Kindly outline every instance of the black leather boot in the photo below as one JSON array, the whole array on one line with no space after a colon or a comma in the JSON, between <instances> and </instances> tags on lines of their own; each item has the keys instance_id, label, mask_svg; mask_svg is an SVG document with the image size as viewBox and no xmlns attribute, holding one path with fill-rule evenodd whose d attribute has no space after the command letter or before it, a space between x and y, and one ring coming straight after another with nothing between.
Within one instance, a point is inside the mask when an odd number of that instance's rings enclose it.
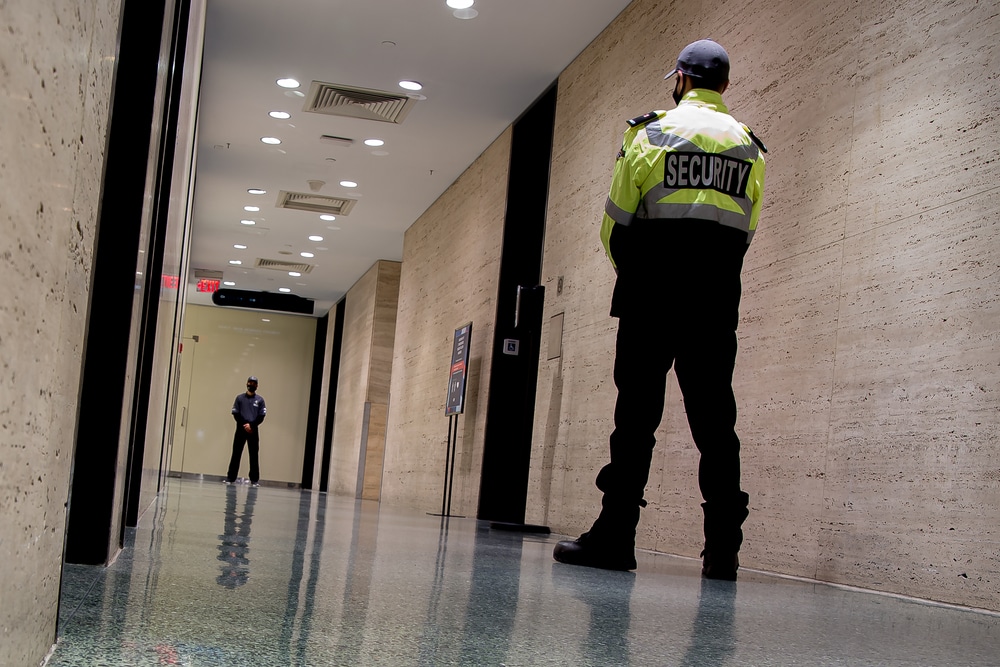
<instances>
[{"instance_id":1,"label":"black leather boot","mask_svg":"<svg viewBox=\"0 0 1000 667\"><path fill-rule=\"evenodd\" d=\"M556 561L563 563L612 570L628 571L636 569L637 565L634 551L634 537L630 540L624 539L616 540L602 539L593 535L592 531L588 531L575 540L559 541L554 549L553 556Z\"/></svg>"}]
</instances>

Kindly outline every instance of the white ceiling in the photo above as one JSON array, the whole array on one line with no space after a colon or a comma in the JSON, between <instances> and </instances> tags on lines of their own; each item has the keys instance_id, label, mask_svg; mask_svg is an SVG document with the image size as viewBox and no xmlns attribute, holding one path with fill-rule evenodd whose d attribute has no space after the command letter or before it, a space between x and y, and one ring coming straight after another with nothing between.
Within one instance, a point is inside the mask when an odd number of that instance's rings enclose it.
<instances>
[{"instance_id":1,"label":"white ceiling","mask_svg":"<svg viewBox=\"0 0 1000 667\"><path fill-rule=\"evenodd\" d=\"M403 233L493 141L556 79L562 70L629 4L629 0L475 0L476 19L461 20L440 0L209 0L201 92L191 268L221 271L239 289L277 292L282 286L315 301L315 314L322 317L378 259L402 260ZM405 94L397 83L405 78L423 83L422 99L399 124L302 112L304 100L275 84L282 77L295 78L306 95L312 81ZM315 213L275 208L279 190L310 193L309 179L326 182L317 194L358 199L350 214L326 223ZM312 270L296 279L273 269L253 268L258 258L312 264ZM197 293L189 281L189 303L208 304L211 296ZM319 139L324 134L353 139L346 148ZM367 138L383 138L385 145L375 150L362 143ZM282 144L270 147L259 140L266 136L280 138ZM273 120L269 111L290 112L289 120ZM345 179L360 184L351 190L338 184ZM250 196L248 188L266 189L266 195ZM260 206L258 213L244 212L246 204ZM255 219L256 226L243 226L240 219ZM310 235L324 236L323 242L308 241ZM314 252L315 258L301 258L302 251Z\"/></svg>"}]
</instances>

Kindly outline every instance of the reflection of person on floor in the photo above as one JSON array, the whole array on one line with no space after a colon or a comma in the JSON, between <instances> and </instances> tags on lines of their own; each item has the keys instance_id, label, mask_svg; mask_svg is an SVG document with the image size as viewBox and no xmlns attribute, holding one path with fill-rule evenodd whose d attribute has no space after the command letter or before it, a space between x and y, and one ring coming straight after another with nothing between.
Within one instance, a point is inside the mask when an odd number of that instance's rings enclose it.
<instances>
[{"instance_id":1,"label":"reflection of person on floor","mask_svg":"<svg viewBox=\"0 0 1000 667\"><path fill-rule=\"evenodd\" d=\"M719 581L703 578L697 613L693 623L689 645L679 664L683 667L715 667L726 664L732 658L735 651L733 628L735 613L736 584L726 581Z\"/></svg>"},{"instance_id":2,"label":"reflection of person on floor","mask_svg":"<svg viewBox=\"0 0 1000 667\"><path fill-rule=\"evenodd\" d=\"M252 486L259 486L259 425L265 420L266 408L264 398L257 393L258 379L252 376L247 379L246 392L237 395L233 405L232 412L236 425L232 449L232 454L225 482L230 485L236 481L244 445L248 447L250 469L249 476Z\"/></svg>"},{"instance_id":3,"label":"reflection of person on floor","mask_svg":"<svg viewBox=\"0 0 1000 667\"><path fill-rule=\"evenodd\" d=\"M250 534L253 512L257 494L256 487L248 489L242 515L237 515L237 487L230 486L226 489L227 493L224 526L224 533L219 536L220 540L218 560L222 561L221 573L217 578L217 583L227 588L234 589L246 583L249 578L249 560L248 555Z\"/></svg>"},{"instance_id":4,"label":"reflection of person on floor","mask_svg":"<svg viewBox=\"0 0 1000 667\"><path fill-rule=\"evenodd\" d=\"M611 575L594 571L573 572L558 566L552 569L553 582L557 591L568 593L585 604L589 612L589 620L586 644L581 647L584 664L601 665L630 665L631 661L628 633L631 621L630 604L636 576L629 572Z\"/></svg>"}]
</instances>

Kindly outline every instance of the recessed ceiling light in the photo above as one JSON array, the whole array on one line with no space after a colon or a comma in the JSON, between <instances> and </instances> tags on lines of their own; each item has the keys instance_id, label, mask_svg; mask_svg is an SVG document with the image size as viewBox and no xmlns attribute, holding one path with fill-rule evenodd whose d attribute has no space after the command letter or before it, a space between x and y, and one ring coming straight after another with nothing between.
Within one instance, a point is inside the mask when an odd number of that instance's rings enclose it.
<instances>
[{"instance_id":1,"label":"recessed ceiling light","mask_svg":"<svg viewBox=\"0 0 1000 667\"><path fill-rule=\"evenodd\" d=\"M277 138L273 137L263 137L259 140L262 142L269 145L277 145L281 144L281 140Z\"/></svg>"},{"instance_id":2,"label":"recessed ceiling light","mask_svg":"<svg viewBox=\"0 0 1000 667\"><path fill-rule=\"evenodd\" d=\"M318 242L320 242L324 240L322 236L314 235L312 235L307 238L311 241Z\"/></svg>"},{"instance_id":3,"label":"recessed ceiling light","mask_svg":"<svg viewBox=\"0 0 1000 667\"><path fill-rule=\"evenodd\" d=\"M399 82L399 86L407 90L417 91L422 89L423 85L418 82L410 80L403 80Z\"/></svg>"},{"instance_id":4,"label":"recessed ceiling light","mask_svg":"<svg viewBox=\"0 0 1000 667\"><path fill-rule=\"evenodd\" d=\"M447 6L453 9L464 9L470 7L474 4L474 0L447 0L446 3Z\"/></svg>"},{"instance_id":5,"label":"recessed ceiling light","mask_svg":"<svg viewBox=\"0 0 1000 667\"><path fill-rule=\"evenodd\" d=\"M364 142L365 145L373 147L376 147L384 145L384 141L380 139L366 139Z\"/></svg>"},{"instance_id":6,"label":"recessed ceiling light","mask_svg":"<svg viewBox=\"0 0 1000 667\"><path fill-rule=\"evenodd\" d=\"M233 248L234 247L236 249L241 249L239 250L247 249L247 246L242 244L234 244Z\"/></svg>"},{"instance_id":7,"label":"recessed ceiling light","mask_svg":"<svg viewBox=\"0 0 1000 667\"><path fill-rule=\"evenodd\" d=\"M228 286L235 286L237 282L233 281L225 281L224 280L223 285Z\"/></svg>"},{"instance_id":8,"label":"recessed ceiling light","mask_svg":"<svg viewBox=\"0 0 1000 667\"><path fill-rule=\"evenodd\" d=\"M286 112L278 111L269 111L269 116L276 119L286 119L290 118L290 114Z\"/></svg>"},{"instance_id":9,"label":"recessed ceiling light","mask_svg":"<svg viewBox=\"0 0 1000 667\"><path fill-rule=\"evenodd\" d=\"M300 255L301 256L305 258L311 258L315 257L314 253L308 252L301 252Z\"/></svg>"},{"instance_id":10,"label":"recessed ceiling light","mask_svg":"<svg viewBox=\"0 0 1000 667\"><path fill-rule=\"evenodd\" d=\"M257 212L261 209L260 208L256 206L246 206L245 205L244 210L250 212Z\"/></svg>"},{"instance_id":11,"label":"recessed ceiling light","mask_svg":"<svg viewBox=\"0 0 1000 667\"><path fill-rule=\"evenodd\" d=\"M283 288L279 288L279 292L286 293L290 293L291 291L291 289L282 287Z\"/></svg>"},{"instance_id":12,"label":"recessed ceiling light","mask_svg":"<svg viewBox=\"0 0 1000 667\"><path fill-rule=\"evenodd\" d=\"M296 272L292 271L294 272L289 272L288 275L292 277L300 277L301 275L301 273L300 272Z\"/></svg>"},{"instance_id":13,"label":"recessed ceiling light","mask_svg":"<svg viewBox=\"0 0 1000 667\"><path fill-rule=\"evenodd\" d=\"M251 226L256 224L255 220L244 219L240 220L241 224Z\"/></svg>"},{"instance_id":14,"label":"recessed ceiling light","mask_svg":"<svg viewBox=\"0 0 1000 667\"><path fill-rule=\"evenodd\" d=\"M290 78L283 78L276 81L276 82L280 87L292 89L294 88L298 88L300 84L297 80Z\"/></svg>"},{"instance_id":15,"label":"recessed ceiling light","mask_svg":"<svg viewBox=\"0 0 1000 667\"><path fill-rule=\"evenodd\" d=\"M320 215L320 219L326 221L332 221L336 220L336 216L331 215L327 214L322 214L324 215Z\"/></svg>"},{"instance_id":16,"label":"recessed ceiling light","mask_svg":"<svg viewBox=\"0 0 1000 667\"><path fill-rule=\"evenodd\" d=\"M347 180L343 180L345 181L340 181L340 185L344 187L350 188L354 188L358 186L359 185L355 182Z\"/></svg>"},{"instance_id":17,"label":"recessed ceiling light","mask_svg":"<svg viewBox=\"0 0 1000 667\"><path fill-rule=\"evenodd\" d=\"M257 188L251 188L247 190L247 192L252 195L261 195L266 194L266 190L261 189Z\"/></svg>"},{"instance_id":18,"label":"recessed ceiling light","mask_svg":"<svg viewBox=\"0 0 1000 667\"><path fill-rule=\"evenodd\" d=\"M240 265L243 263L239 260L231 260L230 259L229 264L234 265Z\"/></svg>"}]
</instances>

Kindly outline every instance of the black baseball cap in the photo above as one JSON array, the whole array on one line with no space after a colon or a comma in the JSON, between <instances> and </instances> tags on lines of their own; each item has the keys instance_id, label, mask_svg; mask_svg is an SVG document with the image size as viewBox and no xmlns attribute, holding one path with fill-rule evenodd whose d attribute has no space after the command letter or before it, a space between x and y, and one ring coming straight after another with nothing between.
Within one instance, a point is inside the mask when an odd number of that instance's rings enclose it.
<instances>
[{"instance_id":1,"label":"black baseball cap","mask_svg":"<svg viewBox=\"0 0 1000 667\"><path fill-rule=\"evenodd\" d=\"M703 39L690 44L683 49L678 57L676 68L663 77L667 80L678 72L716 82L728 81L730 68L729 56L723 47L713 40Z\"/></svg>"},{"instance_id":2,"label":"black baseball cap","mask_svg":"<svg viewBox=\"0 0 1000 667\"><path fill-rule=\"evenodd\" d=\"M251 383L258 384L258 380L256 376L251 376L247 379L247 383Z\"/></svg>"}]
</instances>

